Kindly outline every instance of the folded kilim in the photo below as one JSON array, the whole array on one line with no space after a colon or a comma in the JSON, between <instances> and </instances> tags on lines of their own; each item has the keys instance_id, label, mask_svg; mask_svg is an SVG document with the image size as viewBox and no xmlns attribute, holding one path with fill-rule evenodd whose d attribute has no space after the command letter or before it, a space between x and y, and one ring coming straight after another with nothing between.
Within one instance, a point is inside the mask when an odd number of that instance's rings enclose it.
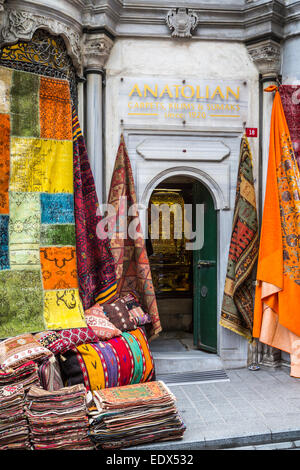
<instances>
[{"instance_id":1,"label":"folded kilim","mask_svg":"<svg viewBox=\"0 0 300 470\"><path fill-rule=\"evenodd\" d=\"M131 385L95 391L93 397L96 407L91 407L89 411L90 423L90 436L96 446L105 449L114 449L161 440L172 440L181 439L186 428L177 410L175 397L161 380L147 383Z\"/></svg>"},{"instance_id":2,"label":"folded kilim","mask_svg":"<svg viewBox=\"0 0 300 470\"><path fill-rule=\"evenodd\" d=\"M0 450L5 450L30 449L29 432L28 424L24 410L24 391L22 385L17 385L15 386L10 386L0 387Z\"/></svg>"},{"instance_id":3,"label":"folded kilim","mask_svg":"<svg viewBox=\"0 0 300 470\"><path fill-rule=\"evenodd\" d=\"M56 391L47 391L34 386L29 391L26 397L26 414L29 422L30 430L30 436L34 449L39 450L61 449L68 450L91 450L94 448L88 435L88 421L86 399L86 391L83 385L75 385L75 386L63 388Z\"/></svg>"},{"instance_id":4,"label":"folded kilim","mask_svg":"<svg viewBox=\"0 0 300 470\"><path fill-rule=\"evenodd\" d=\"M15 369L8 368L8 369L0 369L0 387L5 386L12 385L10 386L22 385L24 392L28 391L32 385L40 385L40 382L38 374L38 365L34 361L30 361L20 366Z\"/></svg>"}]
</instances>

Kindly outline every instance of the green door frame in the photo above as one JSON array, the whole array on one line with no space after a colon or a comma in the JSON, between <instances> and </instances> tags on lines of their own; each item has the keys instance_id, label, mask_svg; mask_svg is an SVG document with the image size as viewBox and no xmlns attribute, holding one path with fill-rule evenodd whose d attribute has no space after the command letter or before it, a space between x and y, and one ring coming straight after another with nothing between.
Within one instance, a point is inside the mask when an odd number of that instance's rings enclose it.
<instances>
[{"instance_id":1,"label":"green door frame","mask_svg":"<svg viewBox=\"0 0 300 470\"><path fill-rule=\"evenodd\" d=\"M193 328L194 344L200 349L211 352L217 353L217 319L218 291L217 287L218 283L218 219L212 195L203 183L196 181L193 186L194 204L204 204L204 243L202 249L193 251L193 318L194 324ZM196 230L196 222L194 219L193 230Z\"/></svg>"}]
</instances>

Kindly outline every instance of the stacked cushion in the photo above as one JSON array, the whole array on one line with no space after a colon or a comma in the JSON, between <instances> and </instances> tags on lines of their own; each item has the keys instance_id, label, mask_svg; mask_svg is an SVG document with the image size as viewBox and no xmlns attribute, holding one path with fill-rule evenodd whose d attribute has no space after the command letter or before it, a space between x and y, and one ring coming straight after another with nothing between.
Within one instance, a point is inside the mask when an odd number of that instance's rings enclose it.
<instances>
[{"instance_id":1,"label":"stacked cushion","mask_svg":"<svg viewBox=\"0 0 300 470\"><path fill-rule=\"evenodd\" d=\"M85 328L78 328L68 329L57 331L44 331L36 334L35 339L42 345L46 348L50 350L54 354L62 354L66 351L78 345L93 342L97 342L98 338L94 331L89 327Z\"/></svg>"},{"instance_id":2,"label":"stacked cushion","mask_svg":"<svg viewBox=\"0 0 300 470\"><path fill-rule=\"evenodd\" d=\"M3 370L0 366L0 387L9 386L14 386L21 385L25 393L27 392L32 385L40 385L39 377L38 372L38 365L33 361L29 361L19 366L14 369L8 368Z\"/></svg>"},{"instance_id":3,"label":"stacked cushion","mask_svg":"<svg viewBox=\"0 0 300 470\"><path fill-rule=\"evenodd\" d=\"M106 303L102 304L103 309L110 322L114 324L119 330L124 331L130 331L135 329L136 325L133 319L130 314L124 298L120 298L109 304L110 303Z\"/></svg>"},{"instance_id":4,"label":"stacked cushion","mask_svg":"<svg viewBox=\"0 0 300 470\"><path fill-rule=\"evenodd\" d=\"M96 390L148 381L152 379L154 372L154 365L153 360L145 334L141 327L129 332L123 332L121 335L104 342L80 345L65 353L60 359L60 364L65 386L67 386L83 383L87 390Z\"/></svg>"},{"instance_id":5,"label":"stacked cushion","mask_svg":"<svg viewBox=\"0 0 300 470\"><path fill-rule=\"evenodd\" d=\"M96 304L89 309L85 311L85 319L90 328L92 329L100 340L107 340L117 336L121 335L121 331L112 323L110 322L108 318L105 314L102 305Z\"/></svg>"},{"instance_id":6,"label":"stacked cushion","mask_svg":"<svg viewBox=\"0 0 300 470\"><path fill-rule=\"evenodd\" d=\"M143 325L151 323L151 319L149 315L143 310L135 294L133 293L129 293L123 297L124 300L129 311L129 313L136 325L140 326Z\"/></svg>"},{"instance_id":7,"label":"stacked cushion","mask_svg":"<svg viewBox=\"0 0 300 470\"><path fill-rule=\"evenodd\" d=\"M8 368L16 368L21 365L29 361L41 361L46 359L52 356L52 352L43 346L30 334L25 334L10 338L5 340L0 343L0 364L3 369Z\"/></svg>"}]
</instances>

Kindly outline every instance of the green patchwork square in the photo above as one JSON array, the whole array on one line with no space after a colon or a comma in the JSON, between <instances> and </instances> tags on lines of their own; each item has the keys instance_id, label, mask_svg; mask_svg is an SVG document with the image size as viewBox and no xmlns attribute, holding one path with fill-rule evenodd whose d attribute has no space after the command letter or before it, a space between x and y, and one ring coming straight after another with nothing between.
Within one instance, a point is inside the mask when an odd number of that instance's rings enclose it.
<instances>
[{"instance_id":1,"label":"green patchwork square","mask_svg":"<svg viewBox=\"0 0 300 470\"><path fill-rule=\"evenodd\" d=\"M11 136L28 137L40 137L39 112L39 77L35 75L19 71L14 71L12 76L11 99Z\"/></svg>"},{"instance_id":2,"label":"green patchwork square","mask_svg":"<svg viewBox=\"0 0 300 470\"><path fill-rule=\"evenodd\" d=\"M76 245L75 230L75 224L41 224L41 246L74 246Z\"/></svg>"},{"instance_id":3,"label":"green patchwork square","mask_svg":"<svg viewBox=\"0 0 300 470\"><path fill-rule=\"evenodd\" d=\"M15 270L9 271L0 271L0 338L5 338L28 332L36 332L45 330L46 328L43 317L43 294L41 276L40 271L19 271Z\"/></svg>"}]
</instances>

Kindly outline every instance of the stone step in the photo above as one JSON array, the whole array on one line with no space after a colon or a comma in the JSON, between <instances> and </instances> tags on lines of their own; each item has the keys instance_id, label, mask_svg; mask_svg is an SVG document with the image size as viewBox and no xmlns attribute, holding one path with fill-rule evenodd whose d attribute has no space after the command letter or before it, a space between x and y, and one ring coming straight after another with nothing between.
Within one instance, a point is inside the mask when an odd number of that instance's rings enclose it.
<instances>
[{"instance_id":1,"label":"stone step","mask_svg":"<svg viewBox=\"0 0 300 470\"><path fill-rule=\"evenodd\" d=\"M174 339L158 339L158 340L151 342L151 349L155 364L156 374L159 378L159 374L187 372L192 371L201 372L225 369L224 366L219 356L215 354L210 353L194 349L191 349L178 340Z\"/></svg>"}]
</instances>

